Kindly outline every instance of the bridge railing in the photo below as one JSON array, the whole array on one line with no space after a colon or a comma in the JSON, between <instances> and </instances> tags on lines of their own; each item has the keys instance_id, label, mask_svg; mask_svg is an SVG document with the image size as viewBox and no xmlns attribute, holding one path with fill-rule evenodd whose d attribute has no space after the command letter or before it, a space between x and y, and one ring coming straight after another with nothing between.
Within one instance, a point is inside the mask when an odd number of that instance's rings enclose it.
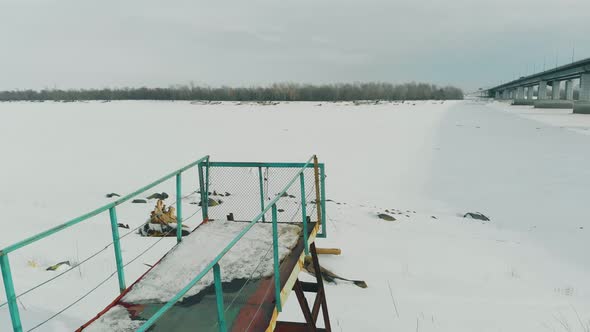
<instances>
[{"instance_id":1,"label":"bridge railing","mask_svg":"<svg viewBox=\"0 0 590 332\"><path fill-rule=\"evenodd\" d=\"M117 200L69 221L6 247L0 250L0 265L7 301L1 305L8 304L13 330L19 332L23 330L17 300L23 294L17 295L9 261L9 254L43 239L84 222L95 216L108 212L110 223L117 271L119 291L126 291L124 264L121 252L117 213L118 206L170 179L175 178L176 190L177 244L182 242L182 224L184 220L182 213L182 174L187 171L196 168L198 172L201 213L203 221L221 218L228 212L232 214L232 220L247 221L247 225L198 275L140 327L139 331L145 331L188 292L199 281L212 270L214 275L214 284L218 308L218 325L222 331L226 330L219 260L257 223L271 219L273 234L273 267L277 310L281 312L278 236L278 224L282 222L292 222L299 214L303 227L304 252L308 253L308 215L310 211L316 212L317 220L321 230L317 236L326 237L325 206L325 164L319 163L314 155L306 163L213 162L210 161L209 156L205 156ZM217 190L224 196L228 194L232 195L233 205L228 204L222 209L210 210L210 198L218 196ZM292 198L293 194L301 197L295 210ZM310 195L315 199L307 202ZM288 200L289 204L280 205ZM244 172L249 174L254 176L245 176Z\"/></svg>"},{"instance_id":2,"label":"bridge railing","mask_svg":"<svg viewBox=\"0 0 590 332\"><path fill-rule=\"evenodd\" d=\"M20 295L16 295L14 282L9 261L9 254L43 239L67 229L73 226L84 222L97 215L108 212L109 216L117 271L119 289L122 293L126 288L124 266L121 251L118 220L116 207L120 205L168 180L174 178L176 182L176 216L177 220L176 235L178 243L182 241L182 224L183 220L182 211L182 174L190 169L197 168L199 172L199 186L201 192L207 192L209 156L205 156L117 200L71 220L8 246L0 250L0 265L5 292L7 300L5 304L8 304L12 324L14 332L21 332L23 328L17 304L17 299ZM206 208L203 211L203 220L207 219ZM207 195L201 195L201 202L206 199Z\"/></svg>"},{"instance_id":3,"label":"bridge railing","mask_svg":"<svg viewBox=\"0 0 590 332\"><path fill-rule=\"evenodd\" d=\"M318 163L316 156L312 156L306 163L253 163L231 162L208 162L211 182L206 184L212 191L207 191L203 197L209 194L219 196L229 194L233 196L237 193L226 191L227 185L236 182L219 170L226 169L240 169L246 172L240 175L241 179L248 178L248 173L258 177L256 189L257 195L244 195L251 199L259 200L260 205L254 217L250 219L245 227L187 284L147 320L137 331L146 331L152 326L179 301L200 281L213 270L214 289L217 306L217 325L220 331L227 332L226 311L224 306L220 261L257 223L266 221L269 216L272 223L273 276L275 295L275 306L278 313L282 311L281 297L278 223L292 221L292 215L283 208L291 204L285 204L279 210L280 203L285 201L294 202L288 199L294 197L288 192L299 186L297 196L300 197L297 210L302 223L304 248L306 255L309 249L308 236L308 207L310 203L316 206L317 218L321 231L317 236L326 237L325 212L325 171L324 164ZM272 177L268 174L270 169L275 170L286 169L297 170L281 185L279 192L272 192L267 183ZM243 219L239 216L246 216L251 213L251 208L239 208L244 205L249 206L254 205L252 200L245 204L237 204L224 209L221 217L231 217L222 215L233 210L231 219ZM308 203L309 191L309 178L313 179L313 190L311 195L315 199ZM206 209L205 214L210 218L214 213ZM254 186L250 185L250 193ZM280 212L284 217L278 217ZM278 181L276 173L274 179Z\"/></svg>"}]
</instances>

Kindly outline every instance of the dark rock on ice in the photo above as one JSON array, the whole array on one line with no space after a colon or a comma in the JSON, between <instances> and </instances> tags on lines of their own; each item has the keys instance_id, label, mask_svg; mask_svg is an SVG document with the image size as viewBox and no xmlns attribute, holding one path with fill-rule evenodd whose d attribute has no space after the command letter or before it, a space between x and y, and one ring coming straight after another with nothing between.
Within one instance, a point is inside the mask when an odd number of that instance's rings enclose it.
<instances>
[{"instance_id":1,"label":"dark rock on ice","mask_svg":"<svg viewBox=\"0 0 590 332\"><path fill-rule=\"evenodd\" d=\"M392 216L388 214L383 213L379 213L381 214L378 214L378 218L388 221L396 221L396 219Z\"/></svg>"},{"instance_id":2,"label":"dark rock on ice","mask_svg":"<svg viewBox=\"0 0 590 332\"><path fill-rule=\"evenodd\" d=\"M464 215L464 218L468 218L480 220L485 221L490 221L490 219L486 216L483 214L479 212L474 212L476 213L469 212Z\"/></svg>"},{"instance_id":3,"label":"dark rock on ice","mask_svg":"<svg viewBox=\"0 0 590 332\"><path fill-rule=\"evenodd\" d=\"M147 197L147 199L156 199L163 200L169 197L169 195L165 192L161 192L163 193L155 193Z\"/></svg>"}]
</instances>

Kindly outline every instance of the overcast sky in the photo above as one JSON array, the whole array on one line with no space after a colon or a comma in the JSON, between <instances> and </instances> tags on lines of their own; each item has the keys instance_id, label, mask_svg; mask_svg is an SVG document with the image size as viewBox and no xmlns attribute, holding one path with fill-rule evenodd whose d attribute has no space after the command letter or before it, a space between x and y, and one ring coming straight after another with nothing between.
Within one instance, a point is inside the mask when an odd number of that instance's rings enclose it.
<instances>
[{"instance_id":1,"label":"overcast sky","mask_svg":"<svg viewBox=\"0 0 590 332\"><path fill-rule=\"evenodd\" d=\"M139 86L168 86L173 84L230 85L245 86L287 81L307 83L321 83L359 81L384 81L396 83L418 81L455 85L468 90L493 85L539 69L554 67L557 58L560 65L571 61L574 43L576 59L590 57L590 0L337 0L243 0L237 1L201 0L0 0L0 90L31 88L89 88Z\"/></svg>"}]
</instances>

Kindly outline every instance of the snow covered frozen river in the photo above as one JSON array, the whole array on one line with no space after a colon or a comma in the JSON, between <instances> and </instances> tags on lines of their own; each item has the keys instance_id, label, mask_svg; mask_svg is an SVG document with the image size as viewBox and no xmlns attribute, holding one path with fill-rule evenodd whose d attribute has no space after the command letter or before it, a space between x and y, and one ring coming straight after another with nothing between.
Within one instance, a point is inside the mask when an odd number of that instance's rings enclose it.
<instances>
[{"instance_id":1,"label":"snow covered frozen river","mask_svg":"<svg viewBox=\"0 0 590 332\"><path fill-rule=\"evenodd\" d=\"M590 265L587 258L590 247L590 206L586 201L590 180L590 117L557 110L536 110L494 102L469 100L448 102L427 101L354 106L348 103L284 103L273 106L224 104L200 106L185 102L0 103L0 144L3 157L0 166L0 208L4 217L0 243L2 247L107 203L106 192L128 193L208 153L213 160L244 161L303 161L315 153L326 165L327 197L342 204L328 203L328 239L318 241L320 246L343 248L342 256L321 256L322 265L345 277L367 281L367 290L347 284L327 285L328 302L334 331L588 331L590 327ZM53 275L44 268L62 260L80 260L111 241L106 216L10 255L18 294ZM115 270L112 248L91 263L44 288L23 296L20 303L25 328L30 328L73 301ZM69 331L91 318L117 295L115 277L90 296L37 331ZM174 244L174 239L160 243L145 258L128 267L127 278L129 285ZM121 219L133 227L145 221L151 206L134 206L121 210ZM134 256L153 240L131 236L123 246L124 259ZM462 218L466 212L484 212L492 221L484 223ZM404 212L391 223L375 217L386 209ZM293 298L283 314L287 320L301 318ZM0 331L10 330L7 306L0 307ZM166 183L161 189L173 193L173 183Z\"/></svg>"}]
</instances>

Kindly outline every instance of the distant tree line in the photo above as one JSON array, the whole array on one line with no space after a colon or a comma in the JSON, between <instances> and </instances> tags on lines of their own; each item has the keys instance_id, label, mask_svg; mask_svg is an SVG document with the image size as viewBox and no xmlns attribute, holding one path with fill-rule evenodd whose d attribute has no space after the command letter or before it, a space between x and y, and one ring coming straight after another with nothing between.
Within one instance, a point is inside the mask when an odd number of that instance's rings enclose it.
<instances>
[{"instance_id":1,"label":"distant tree line","mask_svg":"<svg viewBox=\"0 0 590 332\"><path fill-rule=\"evenodd\" d=\"M393 84L389 83L347 83L316 85L288 83L278 83L265 87L207 87L178 85L165 88L150 88L144 87L136 88L63 90L57 89L0 91L0 101L41 101L45 100L62 101L89 100L200 100L223 101L342 101L365 100L450 100L463 99L463 90L450 86L440 87L432 84L418 83Z\"/></svg>"}]
</instances>

